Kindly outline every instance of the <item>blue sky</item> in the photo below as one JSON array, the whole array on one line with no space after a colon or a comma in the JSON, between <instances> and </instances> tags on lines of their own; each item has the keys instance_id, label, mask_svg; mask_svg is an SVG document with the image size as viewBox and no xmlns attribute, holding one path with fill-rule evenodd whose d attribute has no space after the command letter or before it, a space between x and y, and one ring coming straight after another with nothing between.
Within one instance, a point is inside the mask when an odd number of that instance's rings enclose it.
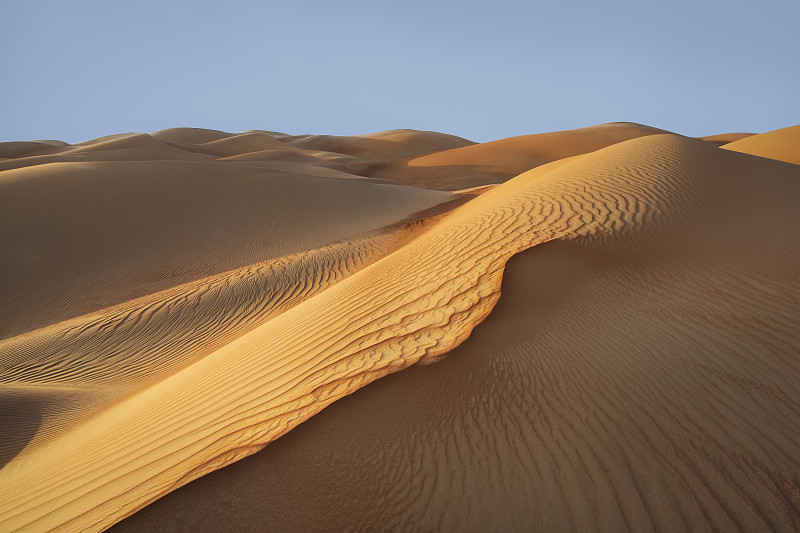
<instances>
[{"instance_id":1,"label":"blue sky","mask_svg":"<svg viewBox=\"0 0 800 533\"><path fill-rule=\"evenodd\" d=\"M732 131L765 131L800 123L800 30L800 0L720 1L482 1L236 1L172 0L123 2L79 1L17 1L4 3L0 23L0 141L55 138L73 142L112 133L190 126L236 131L263 129L297 133L357 134L399 128L429 129L460 135L477 141L619 121L639 122L693 136Z\"/></svg>"}]
</instances>

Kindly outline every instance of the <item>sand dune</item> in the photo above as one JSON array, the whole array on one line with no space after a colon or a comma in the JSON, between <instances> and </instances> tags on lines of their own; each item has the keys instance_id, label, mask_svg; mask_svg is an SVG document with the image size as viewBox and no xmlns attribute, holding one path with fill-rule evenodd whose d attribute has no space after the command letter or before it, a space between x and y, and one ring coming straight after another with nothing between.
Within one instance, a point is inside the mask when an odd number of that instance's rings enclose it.
<instances>
[{"instance_id":1,"label":"sand dune","mask_svg":"<svg viewBox=\"0 0 800 533\"><path fill-rule=\"evenodd\" d=\"M369 161L387 162L433 152L467 146L475 144L471 141L451 135L434 132L410 130L392 130L388 131L357 136L309 135L282 138L286 144L305 149L335 152L351 155Z\"/></svg>"},{"instance_id":2,"label":"sand dune","mask_svg":"<svg viewBox=\"0 0 800 533\"><path fill-rule=\"evenodd\" d=\"M150 133L151 136L160 140L168 142L176 142L188 144L201 144L221 140L233 136L234 134L216 130L197 128L170 128Z\"/></svg>"},{"instance_id":3,"label":"sand dune","mask_svg":"<svg viewBox=\"0 0 800 533\"><path fill-rule=\"evenodd\" d=\"M150 385L199 359L384 255L413 233L414 226L403 225L398 228L389 228L323 247L225 272L168 289L109 308L61 322L6 341L0 361L0 382L12 384L3 401L8 410L35 409L38 428L21 444L19 435L3 434L0 438L0 462L5 463L24 447L27 453L67 431L103 408Z\"/></svg>"},{"instance_id":4,"label":"sand dune","mask_svg":"<svg viewBox=\"0 0 800 533\"><path fill-rule=\"evenodd\" d=\"M200 144L195 144L175 143L176 146L189 151L198 152L219 157L227 157L259 151L268 150L285 150L286 146L283 142L269 135L260 133L245 133L230 136L222 139Z\"/></svg>"},{"instance_id":5,"label":"sand dune","mask_svg":"<svg viewBox=\"0 0 800 533\"><path fill-rule=\"evenodd\" d=\"M179 129L96 141L93 145L153 143L213 146L213 158L244 148L232 159L50 163L0 172L0 242L7 243L3 263L6 340L0 342L0 423L8 429L0 441L1 530L103 530L136 511L119 529L236 531L247 530L796 530L800 525L800 423L798 302L800 168L642 126L615 124L448 149L449 135L403 131L348 138L271 136L269 132L228 134ZM445 150L422 158L431 174L414 183L432 188L477 187L457 194L375 182L312 162L317 152L346 154L371 164L424 149ZM410 369L356 391L382 376L446 357L443 363ZM263 452L206 477L200 477L272 444ZM345 399L273 442L339 398ZM465 175L441 171L455 161ZM518 165L534 168L510 179ZM275 141L284 149L257 149ZM94 151L120 154L130 147ZM341 162L354 172L360 162Z\"/></svg>"},{"instance_id":6,"label":"sand dune","mask_svg":"<svg viewBox=\"0 0 800 533\"><path fill-rule=\"evenodd\" d=\"M63 152L66 148L64 146L51 144L50 142L38 141L25 141L21 142L6 142L0 143L0 158L15 158L51 154Z\"/></svg>"},{"instance_id":7,"label":"sand dune","mask_svg":"<svg viewBox=\"0 0 800 533\"><path fill-rule=\"evenodd\" d=\"M183 154L180 150L147 134L141 133L135 133L116 138L94 142L90 144L75 147L70 149L70 153L82 153L113 150L124 149L132 149L167 152L178 154Z\"/></svg>"},{"instance_id":8,"label":"sand dune","mask_svg":"<svg viewBox=\"0 0 800 533\"><path fill-rule=\"evenodd\" d=\"M307 165L332 169L346 173L353 172L349 162L344 162L338 157L325 157L318 154L310 155L302 151L280 150L264 150L262 151L250 152L238 155L222 158L220 160L231 161L235 161L241 164L249 162L274 162Z\"/></svg>"},{"instance_id":9,"label":"sand dune","mask_svg":"<svg viewBox=\"0 0 800 533\"><path fill-rule=\"evenodd\" d=\"M125 149L112 149L83 152L69 151L55 154L25 157L10 159L0 162L0 171L29 167L51 163L80 163L110 161L108 162L138 161L214 161L214 157L203 154L168 150L127 148Z\"/></svg>"},{"instance_id":10,"label":"sand dune","mask_svg":"<svg viewBox=\"0 0 800 533\"><path fill-rule=\"evenodd\" d=\"M252 457L192 483L121 523L116 531L142 530L169 521L187 529L214 531L431 530L655 531L795 531L800 525L796 478L800 464L797 303L800 291L793 265L798 258L799 171L753 158L734 157L685 139L659 136L633 140L597 153L547 174L530 173L529 191L562 199L561 206L541 209L571 220L578 236L563 235L510 259L504 275L501 298L489 317L443 363L401 372L351 395ZM573 205L593 217L569 219ZM519 231L507 217L508 229Z\"/></svg>"},{"instance_id":11,"label":"sand dune","mask_svg":"<svg viewBox=\"0 0 800 533\"><path fill-rule=\"evenodd\" d=\"M613 123L572 130L521 136L468 146L368 167L365 173L374 176L388 178L404 184L442 190L456 190L491 183L499 183L542 164L590 152L626 140L647 135L668 133L663 130L633 123Z\"/></svg>"},{"instance_id":12,"label":"sand dune","mask_svg":"<svg viewBox=\"0 0 800 533\"><path fill-rule=\"evenodd\" d=\"M0 237L6 252L1 274L5 282L0 289L4 312L0 320L0 337L7 337L116 304L179 284L253 263L311 249L393 223L413 213L451 199L451 194L369 183L363 180L340 180L231 164L208 162L110 162L58 163L5 171L0 176Z\"/></svg>"},{"instance_id":13,"label":"sand dune","mask_svg":"<svg viewBox=\"0 0 800 533\"><path fill-rule=\"evenodd\" d=\"M725 149L759 156L795 164L800 164L800 125L798 125L744 138L724 145Z\"/></svg>"},{"instance_id":14,"label":"sand dune","mask_svg":"<svg viewBox=\"0 0 800 533\"><path fill-rule=\"evenodd\" d=\"M709 142L718 146L720 146L742 139L755 135L754 133L735 132L729 133L717 134L703 137L699 137L699 139Z\"/></svg>"}]
</instances>

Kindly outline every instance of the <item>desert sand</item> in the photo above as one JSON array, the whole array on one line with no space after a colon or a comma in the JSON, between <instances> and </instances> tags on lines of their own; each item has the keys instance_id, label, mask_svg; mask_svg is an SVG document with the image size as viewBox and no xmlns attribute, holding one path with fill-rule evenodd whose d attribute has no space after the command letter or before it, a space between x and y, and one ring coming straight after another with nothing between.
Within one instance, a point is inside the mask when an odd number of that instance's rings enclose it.
<instances>
[{"instance_id":1,"label":"desert sand","mask_svg":"<svg viewBox=\"0 0 800 533\"><path fill-rule=\"evenodd\" d=\"M726 149L787 162L800 165L800 125L742 138L723 145Z\"/></svg>"},{"instance_id":2,"label":"desert sand","mask_svg":"<svg viewBox=\"0 0 800 533\"><path fill-rule=\"evenodd\" d=\"M798 126L756 135L731 133L695 139L638 124L618 123L476 143L452 135L403 129L359 136L293 135L263 130L235 133L187 128L113 135L73 145L51 140L0 144L0 241L3 245L0 337L0 531L18 531L188 531L406 530L417 531L796 531L800 524L800 179Z\"/></svg>"}]
</instances>

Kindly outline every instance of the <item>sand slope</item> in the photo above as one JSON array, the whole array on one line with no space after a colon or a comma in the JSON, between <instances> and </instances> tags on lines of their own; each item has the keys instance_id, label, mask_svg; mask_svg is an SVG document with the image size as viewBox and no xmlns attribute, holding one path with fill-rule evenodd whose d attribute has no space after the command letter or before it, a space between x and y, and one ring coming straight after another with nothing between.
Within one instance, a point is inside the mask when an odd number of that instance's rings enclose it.
<instances>
[{"instance_id":1,"label":"sand slope","mask_svg":"<svg viewBox=\"0 0 800 533\"><path fill-rule=\"evenodd\" d=\"M764 157L795 164L800 164L800 125L797 125L744 138L724 145L725 149Z\"/></svg>"},{"instance_id":2,"label":"sand slope","mask_svg":"<svg viewBox=\"0 0 800 533\"><path fill-rule=\"evenodd\" d=\"M450 199L452 195L402 187L373 184L358 179L338 180L301 173L210 162L112 162L56 163L7 171L0 174L0 236L6 253L0 274L6 281L0 291L5 310L0 321L0 337L7 337L218 272L314 248L393 223L413 213Z\"/></svg>"},{"instance_id":3,"label":"sand slope","mask_svg":"<svg viewBox=\"0 0 800 533\"><path fill-rule=\"evenodd\" d=\"M500 183L523 172L546 163L590 152L626 140L642 136L667 133L663 130L632 123L612 123L571 130L514 137L434 153L430 154L367 167L364 174L392 179L400 183L440 190L455 190L492 183Z\"/></svg>"},{"instance_id":4,"label":"sand slope","mask_svg":"<svg viewBox=\"0 0 800 533\"><path fill-rule=\"evenodd\" d=\"M471 141L451 135L428 131L406 130L391 130L382 132L357 136L307 135L281 138L284 143L298 148L342 153L354 156L364 160L386 162L433 152L467 146L476 144Z\"/></svg>"},{"instance_id":5,"label":"sand slope","mask_svg":"<svg viewBox=\"0 0 800 533\"><path fill-rule=\"evenodd\" d=\"M136 531L169 523L168 531L306 530L565 531L795 531L800 525L797 477L800 466L797 305L800 288L793 264L798 260L798 225L792 221L800 200L796 171L746 157L733 157L687 140L661 136L633 141L597 153L529 184L531 192L544 189L565 199L561 213L568 219L569 205L612 207L605 224L580 238L565 236L523 252L508 263L498 305L467 341L436 365L406 371L374 383L338 403L256 455L188 485L120 524L116 531Z\"/></svg>"},{"instance_id":6,"label":"sand slope","mask_svg":"<svg viewBox=\"0 0 800 533\"><path fill-rule=\"evenodd\" d=\"M26 157L50 154L62 152L66 149L63 145L54 144L50 141L22 141L18 142L4 142L0 143L0 158L11 158Z\"/></svg>"},{"instance_id":7,"label":"sand slope","mask_svg":"<svg viewBox=\"0 0 800 533\"><path fill-rule=\"evenodd\" d=\"M717 134L703 137L699 137L699 139L709 142L718 146L720 146L742 139L755 135L754 133L735 132L729 133Z\"/></svg>"},{"instance_id":8,"label":"sand slope","mask_svg":"<svg viewBox=\"0 0 800 533\"><path fill-rule=\"evenodd\" d=\"M328 417L339 430L322 442L299 432L292 446L270 445L260 471L267 501L250 493L241 501L260 512L235 512L215 522L193 502L157 505L120 526L151 530L181 507L192 530L199 515L210 530L385 529L420 530L556 530L795 529L800 521L798 406L797 262L800 257L800 170L791 165L716 148L708 142L621 125L618 141L570 134L548 147L551 160L502 184L470 192L478 196L448 213L464 196L373 182L298 161L210 161L53 163L0 172L3 227L13 252L3 264L15 278L3 299L24 310L7 323L24 333L0 343L0 402L11 407L0 423L12 428L0 449L9 462L0 471L0 530L101 530L190 481L257 451L330 404L379 378L419 362L434 362L464 342L500 298L504 265L514 254L529 250L514 260L496 313L442 364L402 373L388 385L368 388ZM179 130L169 139L124 137L96 141L236 145L270 132L207 139ZM386 405L383 419L367 414L374 398ZM407 134L402 142L417 150L421 135ZM364 153L377 162L376 144L364 141ZM293 147L327 151L339 146ZM309 497L287 497L289 488Z\"/></svg>"}]
</instances>

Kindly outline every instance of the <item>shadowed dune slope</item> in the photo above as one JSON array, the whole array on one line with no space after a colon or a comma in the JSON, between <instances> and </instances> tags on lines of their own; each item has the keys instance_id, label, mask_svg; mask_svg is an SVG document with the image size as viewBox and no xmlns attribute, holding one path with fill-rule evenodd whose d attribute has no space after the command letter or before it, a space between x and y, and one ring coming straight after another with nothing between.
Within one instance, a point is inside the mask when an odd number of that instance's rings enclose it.
<instances>
[{"instance_id":1,"label":"shadowed dune slope","mask_svg":"<svg viewBox=\"0 0 800 533\"><path fill-rule=\"evenodd\" d=\"M598 529L673 529L696 522L707 529L786 529L797 526L798 461L797 324L800 171L789 165L721 150L701 141L670 135L654 135L626 141L574 159L540 166L490 190L452 212L414 240L88 420L78 428L10 462L0 473L0 486L9 497L0 509L0 529L101 530L183 484L257 451L333 402L374 380L418 362L433 362L463 342L497 302L504 265L511 256L531 247L510 279L508 309L486 325L493 342L476 338L451 355L452 380L431 388L423 368L408 379L429 389L398 409L389 424L367 419L376 435L343 446L341 438L318 443L318 455L296 465L296 485L317 459L334 457L333 469L312 484L328 490L318 500L286 495L259 507L275 520L266 529L319 526L318 517L329 520L325 528L472 529L529 529L532 523L563 530L594 523ZM352 470L334 470L354 452L362 459ZM64 373L55 366L41 369L39 380ZM345 414L341 427L360 431ZM306 522L295 522L302 507ZM261 483L274 483L267 472Z\"/></svg>"},{"instance_id":2,"label":"shadowed dune slope","mask_svg":"<svg viewBox=\"0 0 800 533\"><path fill-rule=\"evenodd\" d=\"M800 164L800 125L797 125L752 136L726 144L723 148L739 152L796 164Z\"/></svg>"},{"instance_id":3,"label":"shadowed dune slope","mask_svg":"<svg viewBox=\"0 0 800 533\"><path fill-rule=\"evenodd\" d=\"M197 152L220 157L227 157L259 151L268 150L285 150L286 146L283 142L269 135L262 133L244 133L229 136L225 138L201 144L194 144L174 143L174 145L184 150Z\"/></svg>"},{"instance_id":4,"label":"shadowed dune slope","mask_svg":"<svg viewBox=\"0 0 800 533\"><path fill-rule=\"evenodd\" d=\"M295 151L291 150L287 148L268 149L244 153L226 157L223 159L233 161L278 161L295 162L315 165L326 164L335 164L323 159L307 154L305 150L299 150ZM339 166L344 168L343 164Z\"/></svg>"},{"instance_id":5,"label":"shadowed dune slope","mask_svg":"<svg viewBox=\"0 0 800 533\"><path fill-rule=\"evenodd\" d=\"M177 150L143 149L139 148L109 148L111 149L83 152L76 152L70 151L54 154L25 157L0 161L0 171L9 170L53 163L79 163L108 161L112 162L131 161L214 161L213 157L208 155Z\"/></svg>"},{"instance_id":6,"label":"shadowed dune slope","mask_svg":"<svg viewBox=\"0 0 800 533\"><path fill-rule=\"evenodd\" d=\"M436 193L405 187L375 184L362 180L313 177L299 165L279 170L210 162L110 162L56 163L0 172L0 240L3 244L0 297L4 307L0 322L0 338L8 337L216 273L310 249L391 224L416 212L454 198L450 193Z\"/></svg>"},{"instance_id":7,"label":"shadowed dune slope","mask_svg":"<svg viewBox=\"0 0 800 533\"><path fill-rule=\"evenodd\" d=\"M342 153L354 156L364 160L386 162L416 156L422 154L476 144L471 141L451 135L436 132L412 130L391 130L383 132L354 136L312 135L304 135L282 138L286 144L300 148L307 149Z\"/></svg>"},{"instance_id":8,"label":"shadowed dune slope","mask_svg":"<svg viewBox=\"0 0 800 533\"><path fill-rule=\"evenodd\" d=\"M387 254L420 229L419 223L410 222L344 240L324 247L250 265L184 284L12 338L0 344L0 396L10 427L0 434L0 463L33 450L61 435L104 408L162 379L210 353ZM33 433L10 429L29 427L34 420L37 424Z\"/></svg>"},{"instance_id":9,"label":"shadowed dune slope","mask_svg":"<svg viewBox=\"0 0 800 533\"><path fill-rule=\"evenodd\" d=\"M528 183L528 193L548 191L555 204L528 213L537 219L562 220L572 229L509 260L503 279L501 298L489 317L441 363L407 370L372 384L337 403L255 455L187 485L119 524L113 531L298 531L365 530L452 531L796 531L800 525L800 414L797 262L800 258L800 171L761 159L729 154L687 139L661 136L635 140L592 154ZM496 214L498 234L521 231L518 217ZM527 229L532 235L546 226L535 222Z\"/></svg>"},{"instance_id":10,"label":"shadowed dune slope","mask_svg":"<svg viewBox=\"0 0 800 533\"><path fill-rule=\"evenodd\" d=\"M0 143L0 171L58 162L121 161L206 160L221 159L233 161L256 161L260 160L296 162L301 159L308 164L332 168L356 174L363 174L363 169L378 162L474 144L464 139L450 135L412 130L396 130L350 137L301 135L297 136L260 130L252 130L238 134L194 128L173 128L152 133L127 133L106 136L71 145L54 141L41 141Z\"/></svg>"},{"instance_id":11,"label":"shadowed dune slope","mask_svg":"<svg viewBox=\"0 0 800 533\"><path fill-rule=\"evenodd\" d=\"M70 149L70 153L74 154L95 152L124 149L133 149L164 152L176 154L183 154L183 151L145 133L136 133L100 141L85 145L76 145Z\"/></svg>"},{"instance_id":12,"label":"shadowed dune slope","mask_svg":"<svg viewBox=\"0 0 800 533\"><path fill-rule=\"evenodd\" d=\"M190 144L201 144L216 141L230 137L236 134L216 130L197 128L190 128L184 127L182 128L170 128L153 132L150 135L155 138L167 142L174 142Z\"/></svg>"},{"instance_id":13,"label":"shadowed dune slope","mask_svg":"<svg viewBox=\"0 0 800 533\"><path fill-rule=\"evenodd\" d=\"M433 189L454 190L494 183L499 183L528 170L546 163L590 152L626 140L642 136L667 133L663 130L632 123L612 123L571 130L514 137L478 144L368 167L362 172L368 175L392 179L400 183Z\"/></svg>"},{"instance_id":14,"label":"shadowed dune slope","mask_svg":"<svg viewBox=\"0 0 800 533\"><path fill-rule=\"evenodd\" d=\"M6 158L11 159L59 153L69 149L69 146L53 144L51 141L19 141L17 142L4 142L0 143L0 158Z\"/></svg>"}]
</instances>

